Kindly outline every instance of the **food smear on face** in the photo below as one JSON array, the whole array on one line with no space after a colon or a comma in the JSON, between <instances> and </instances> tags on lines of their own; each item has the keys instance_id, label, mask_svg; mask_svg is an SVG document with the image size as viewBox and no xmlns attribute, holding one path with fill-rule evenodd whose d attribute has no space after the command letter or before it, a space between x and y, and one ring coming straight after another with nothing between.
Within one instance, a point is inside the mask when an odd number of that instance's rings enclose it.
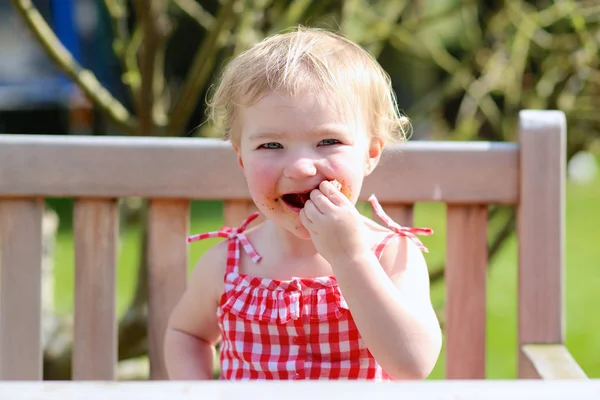
<instances>
[{"instance_id":1,"label":"food smear on face","mask_svg":"<svg viewBox=\"0 0 600 400\"><path fill-rule=\"evenodd\" d=\"M261 202L261 205L271 211L274 211L276 206L279 199L277 196L273 194L268 194L270 195L266 195L263 199L263 202Z\"/></svg>"}]
</instances>

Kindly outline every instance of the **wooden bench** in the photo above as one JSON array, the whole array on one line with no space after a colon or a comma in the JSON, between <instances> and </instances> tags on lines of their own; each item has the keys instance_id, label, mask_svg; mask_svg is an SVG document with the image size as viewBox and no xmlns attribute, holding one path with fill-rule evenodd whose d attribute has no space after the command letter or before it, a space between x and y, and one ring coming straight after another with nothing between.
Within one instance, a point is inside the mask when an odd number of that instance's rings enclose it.
<instances>
[{"instance_id":1,"label":"wooden bench","mask_svg":"<svg viewBox=\"0 0 600 400\"><path fill-rule=\"evenodd\" d=\"M228 143L210 139L174 138L0 135L0 247L1 255L0 304L0 380L38 380L42 379L41 314L41 223L45 197L74 197L75 282L73 380L114 380L117 354L115 291L118 216L116 199L133 195L149 199L149 354L152 381L166 378L161 345L169 312L183 291L187 277L189 209L191 199L223 199L226 224L236 225L252 208L245 182ZM447 204L447 295L445 331L447 379L485 379L486 329L487 220L489 204L509 204L518 206L518 374L519 378L565 379L586 377L564 346L565 158L566 121L562 112L525 110L518 115L518 143L456 142L408 142L400 153L387 151L378 169L365 183L363 194L375 193L386 209L400 224L411 224L413 203L429 201Z\"/></svg>"}]
</instances>

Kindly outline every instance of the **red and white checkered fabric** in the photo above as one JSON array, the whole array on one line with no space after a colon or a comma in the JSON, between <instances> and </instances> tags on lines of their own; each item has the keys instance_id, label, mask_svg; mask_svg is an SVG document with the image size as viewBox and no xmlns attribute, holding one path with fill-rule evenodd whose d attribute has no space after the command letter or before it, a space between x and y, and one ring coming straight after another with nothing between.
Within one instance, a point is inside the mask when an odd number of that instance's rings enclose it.
<instances>
[{"instance_id":1,"label":"red and white checkered fabric","mask_svg":"<svg viewBox=\"0 0 600 400\"><path fill-rule=\"evenodd\" d=\"M275 379L362 379L384 381L391 380L370 353L360 335L334 276L311 278L297 278L284 281L251 276L239 273L240 243L255 263L261 259L243 233L250 221L257 217L253 213L238 229L224 228L219 231L190 237L188 241L198 240L209 237L225 237L229 239L224 291L217 312L222 338L220 349L221 379L234 380ZM387 217L373 196L370 201L378 215L389 224L392 232L373 248L379 258L389 240L398 235L404 235L415 241L415 234L432 234L430 230L400 227Z\"/></svg>"}]
</instances>

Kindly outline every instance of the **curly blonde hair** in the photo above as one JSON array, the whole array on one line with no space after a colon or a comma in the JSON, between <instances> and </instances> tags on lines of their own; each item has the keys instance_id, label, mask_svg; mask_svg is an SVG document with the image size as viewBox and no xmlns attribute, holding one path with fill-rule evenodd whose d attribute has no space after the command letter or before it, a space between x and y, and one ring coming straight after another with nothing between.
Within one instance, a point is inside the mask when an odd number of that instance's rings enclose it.
<instances>
[{"instance_id":1,"label":"curly blonde hair","mask_svg":"<svg viewBox=\"0 0 600 400\"><path fill-rule=\"evenodd\" d=\"M224 69L219 84L208 102L209 117L216 123L225 139L236 143L238 139L234 131L237 108L251 105L267 93L281 92L294 96L308 92L320 95L328 95L335 99L348 102L355 101L352 105L361 107L364 111L370 135L387 143L407 140L410 125L407 117L400 114L389 76L372 55L355 43L339 34L316 28L306 28L301 26L291 31L268 37L233 59Z\"/></svg>"}]
</instances>

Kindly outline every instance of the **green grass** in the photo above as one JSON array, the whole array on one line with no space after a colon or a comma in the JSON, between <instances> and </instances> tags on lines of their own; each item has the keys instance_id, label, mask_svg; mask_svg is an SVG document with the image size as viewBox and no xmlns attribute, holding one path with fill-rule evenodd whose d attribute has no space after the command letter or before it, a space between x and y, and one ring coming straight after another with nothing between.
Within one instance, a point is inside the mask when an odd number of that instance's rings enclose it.
<instances>
[{"instance_id":1,"label":"green grass","mask_svg":"<svg viewBox=\"0 0 600 400\"><path fill-rule=\"evenodd\" d=\"M582 186L571 183L567 184L566 287L566 344L571 353L590 377L600 378L600 321L597 310L600 299L600 236L597 225L600 220L600 177L595 182ZM515 238L511 236L490 267L487 300L487 377L491 379L510 379L516 376L516 299L517 259ZM56 284L55 300L57 312L65 315L73 311L73 255L70 208L71 202L62 199L49 202L60 213L61 223L57 241L55 262ZM134 227L123 231L118 260L117 305L119 315L124 311L132 295L138 254L139 233ZM415 225L432 227L435 231L435 236L422 238L431 252L425 256L430 266L436 266L444 259L446 230L444 206L439 204L418 204L415 211ZM192 206L191 233L218 229L222 223L222 205L218 202L194 202ZM212 239L194 243L190 248L189 268L191 268L201 253L220 239ZM443 284L432 286L432 300L437 307L443 304L445 293ZM443 354L430 379L443 378L445 360Z\"/></svg>"}]
</instances>

